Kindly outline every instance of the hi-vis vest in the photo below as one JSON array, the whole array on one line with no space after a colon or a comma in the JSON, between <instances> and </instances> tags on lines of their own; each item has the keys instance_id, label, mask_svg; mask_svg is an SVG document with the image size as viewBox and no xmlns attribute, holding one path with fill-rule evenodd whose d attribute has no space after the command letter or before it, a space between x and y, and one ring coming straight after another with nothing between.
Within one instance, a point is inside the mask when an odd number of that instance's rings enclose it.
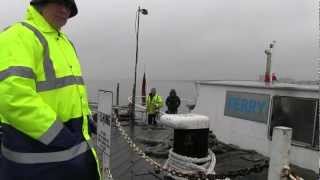
<instances>
[{"instance_id":1,"label":"hi-vis vest","mask_svg":"<svg viewBox=\"0 0 320 180\"><path fill-rule=\"evenodd\" d=\"M30 6L27 13L27 21L15 24L0 34L0 113L3 117L3 129L4 133L3 142L1 148L2 154L8 162L25 165L67 162L75 159L85 153L89 152L96 159L96 153L94 152L88 130L88 121L87 117L90 113L87 99L87 95L77 55L72 44L63 33L59 32L49 25L34 7ZM61 171L69 171L65 169Z\"/></svg>"},{"instance_id":2,"label":"hi-vis vest","mask_svg":"<svg viewBox=\"0 0 320 180\"><path fill-rule=\"evenodd\" d=\"M151 98L149 94L147 97L146 103L147 105L147 113L151 114L155 114L157 110L158 110L163 107L163 101L161 96L157 94L156 94Z\"/></svg>"}]
</instances>

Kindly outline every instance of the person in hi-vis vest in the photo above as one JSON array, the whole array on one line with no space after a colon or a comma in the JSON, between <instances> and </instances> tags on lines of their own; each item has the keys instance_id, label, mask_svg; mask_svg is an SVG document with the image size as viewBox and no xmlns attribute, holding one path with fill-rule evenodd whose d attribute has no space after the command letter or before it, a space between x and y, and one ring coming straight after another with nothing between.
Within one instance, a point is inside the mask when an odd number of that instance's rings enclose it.
<instances>
[{"instance_id":1,"label":"person in hi-vis vest","mask_svg":"<svg viewBox=\"0 0 320 180\"><path fill-rule=\"evenodd\" d=\"M146 104L146 109L148 116L148 124L151 125L157 125L157 120L156 122L157 116L159 116L160 110L163 106L163 101L161 96L157 94L156 89L157 88L152 88L148 96L147 95Z\"/></svg>"},{"instance_id":2,"label":"person in hi-vis vest","mask_svg":"<svg viewBox=\"0 0 320 180\"><path fill-rule=\"evenodd\" d=\"M0 34L0 113L3 117L2 121L3 135L1 149L2 157L1 161L0 178L2 180L99 180L100 176L97 157L88 129L88 117L91 113L88 105L87 94L83 79L78 57L74 46L61 29L67 22L69 18L76 16L78 10L74 0L32 0L27 10L26 17L24 21L13 24Z\"/></svg>"}]
</instances>

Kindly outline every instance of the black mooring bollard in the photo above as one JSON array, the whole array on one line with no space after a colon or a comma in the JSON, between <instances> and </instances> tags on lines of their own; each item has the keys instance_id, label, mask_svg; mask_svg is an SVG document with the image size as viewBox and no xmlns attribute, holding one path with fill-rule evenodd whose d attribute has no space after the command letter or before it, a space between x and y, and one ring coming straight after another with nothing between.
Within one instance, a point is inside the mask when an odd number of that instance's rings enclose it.
<instances>
[{"instance_id":1,"label":"black mooring bollard","mask_svg":"<svg viewBox=\"0 0 320 180\"><path fill-rule=\"evenodd\" d=\"M191 157L196 158L203 158L208 156L208 144L209 124L209 120L207 116L200 115L196 114L167 114L162 116L161 117L161 123L162 123L170 127L174 128L174 137L173 152L183 156Z\"/></svg>"}]
</instances>

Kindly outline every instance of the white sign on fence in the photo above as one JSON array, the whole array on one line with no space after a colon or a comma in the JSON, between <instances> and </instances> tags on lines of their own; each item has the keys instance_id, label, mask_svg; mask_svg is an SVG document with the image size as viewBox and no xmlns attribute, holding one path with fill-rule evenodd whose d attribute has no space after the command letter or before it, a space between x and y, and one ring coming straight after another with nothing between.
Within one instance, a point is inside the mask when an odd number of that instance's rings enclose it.
<instances>
[{"instance_id":1,"label":"white sign on fence","mask_svg":"<svg viewBox=\"0 0 320 180\"><path fill-rule=\"evenodd\" d=\"M111 139L111 126L112 106L112 92L109 91L99 90L98 99L98 112L97 133L97 146L99 150L102 154L102 159L104 174L107 174L108 169L110 169L110 159Z\"/></svg>"}]
</instances>

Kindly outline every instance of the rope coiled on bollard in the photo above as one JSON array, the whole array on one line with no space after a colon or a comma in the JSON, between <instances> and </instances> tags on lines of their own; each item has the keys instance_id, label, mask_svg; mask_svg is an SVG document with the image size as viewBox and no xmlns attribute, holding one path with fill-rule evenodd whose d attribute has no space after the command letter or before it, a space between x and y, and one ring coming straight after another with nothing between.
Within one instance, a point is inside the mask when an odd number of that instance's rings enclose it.
<instances>
[{"instance_id":1,"label":"rope coiled on bollard","mask_svg":"<svg viewBox=\"0 0 320 180\"><path fill-rule=\"evenodd\" d=\"M173 149L170 149L168 159L164 165L164 168L172 168L186 174L196 174L200 172L206 174L206 175L211 174L215 174L214 167L215 169L216 160L215 155L209 148L209 153L207 157L201 158L194 158L181 155L174 152L173 153ZM168 176L173 176L174 178L178 178L177 177L171 174ZM182 179L186 179L184 178L179 178Z\"/></svg>"}]
</instances>

